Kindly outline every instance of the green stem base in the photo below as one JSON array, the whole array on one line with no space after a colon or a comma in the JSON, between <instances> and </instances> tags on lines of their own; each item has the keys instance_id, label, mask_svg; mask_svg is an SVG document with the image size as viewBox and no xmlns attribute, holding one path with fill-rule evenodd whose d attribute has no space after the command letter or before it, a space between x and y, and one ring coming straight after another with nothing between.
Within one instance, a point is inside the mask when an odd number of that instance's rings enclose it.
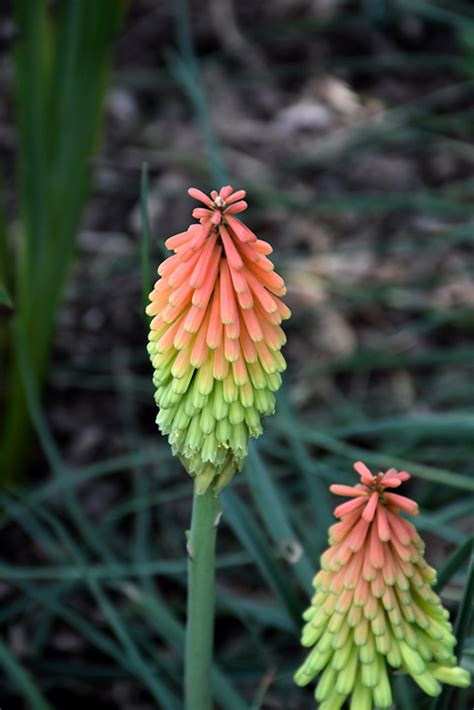
<instances>
[{"instance_id":1,"label":"green stem base","mask_svg":"<svg viewBox=\"0 0 474 710\"><path fill-rule=\"evenodd\" d=\"M191 528L188 544L189 555L188 568L188 593L185 662L185 710L212 710L211 666L212 661L214 626L214 616L215 548L218 518L220 510L219 502L210 488L201 496L194 492Z\"/></svg>"}]
</instances>

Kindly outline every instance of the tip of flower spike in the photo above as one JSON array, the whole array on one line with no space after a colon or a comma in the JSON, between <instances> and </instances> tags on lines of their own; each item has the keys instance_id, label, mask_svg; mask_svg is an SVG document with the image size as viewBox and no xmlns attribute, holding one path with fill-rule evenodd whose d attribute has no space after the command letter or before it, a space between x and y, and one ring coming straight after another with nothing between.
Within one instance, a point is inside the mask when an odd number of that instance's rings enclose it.
<instances>
[{"instance_id":1,"label":"tip of flower spike","mask_svg":"<svg viewBox=\"0 0 474 710\"><path fill-rule=\"evenodd\" d=\"M202 222L211 220L214 224L218 224L221 220L223 215L233 215L246 210L248 206L244 199L247 193L243 190L233 191L232 187L229 185L221 188L219 192L213 190L209 196L197 188L190 187L187 192L190 197L206 205L206 208L196 208L192 214Z\"/></svg>"},{"instance_id":2,"label":"tip of flower spike","mask_svg":"<svg viewBox=\"0 0 474 710\"><path fill-rule=\"evenodd\" d=\"M336 484L330 485L330 491L336 495L352 498L353 499L338 506L334 512L336 517L340 518L357 511L363 520L370 523L375 517L380 505L396 513L401 511L413 515L417 515L419 511L417 503L409 498L391 492L387 489L399 487L403 481L407 480L411 477L406 471L398 472L392 468L384 473L380 472L374 475L363 462L359 461L354 464L354 468L360 476L361 482L354 486Z\"/></svg>"}]
</instances>

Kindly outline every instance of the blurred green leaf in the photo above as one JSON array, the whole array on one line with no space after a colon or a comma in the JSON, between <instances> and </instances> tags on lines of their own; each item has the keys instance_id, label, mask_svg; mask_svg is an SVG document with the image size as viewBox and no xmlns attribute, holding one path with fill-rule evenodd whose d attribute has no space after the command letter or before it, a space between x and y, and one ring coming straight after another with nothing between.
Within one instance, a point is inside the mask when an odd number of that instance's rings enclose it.
<instances>
[{"instance_id":1,"label":"blurred green leaf","mask_svg":"<svg viewBox=\"0 0 474 710\"><path fill-rule=\"evenodd\" d=\"M78 227L91 178L91 157L96 149L108 76L110 49L126 7L126 0L103 0L99 3L83 3L67 0L52 6L45 0L14 0L13 7L19 35L14 48L16 110L19 127L21 225L19 229L15 268L11 269L16 283L9 284L15 297L16 327L22 334L22 346L28 348L33 379L40 384L46 372L56 313L71 266ZM21 378L16 365L18 354L15 348L18 338L12 345L5 423L0 433L0 470L5 482L11 481L20 473L29 449L25 444L30 432Z\"/></svg>"},{"instance_id":2,"label":"blurred green leaf","mask_svg":"<svg viewBox=\"0 0 474 710\"><path fill-rule=\"evenodd\" d=\"M473 553L474 538L471 536L461 545L460 545L446 562L438 573L436 582L435 590L439 595L445 586Z\"/></svg>"},{"instance_id":3,"label":"blurred green leaf","mask_svg":"<svg viewBox=\"0 0 474 710\"><path fill-rule=\"evenodd\" d=\"M182 661L185 639L185 630L178 620L174 617L169 608L161 602L157 595L152 596L141 591L136 587L127 584L127 593L140 608L159 636L173 647ZM246 706L245 702L219 668L214 664L212 670L212 676L216 697L220 705L226 710L243 710Z\"/></svg>"},{"instance_id":4,"label":"blurred green leaf","mask_svg":"<svg viewBox=\"0 0 474 710\"><path fill-rule=\"evenodd\" d=\"M6 288L7 287L0 283L0 304L9 308L12 308L12 301L10 296Z\"/></svg>"},{"instance_id":5,"label":"blurred green leaf","mask_svg":"<svg viewBox=\"0 0 474 710\"><path fill-rule=\"evenodd\" d=\"M277 552L263 534L259 528L249 508L235 492L227 487L221 495L224 512L224 520L229 523L238 538L254 559L263 577L272 590L283 605L293 625L298 629L300 618L301 608L291 584L291 579L284 569L277 557Z\"/></svg>"},{"instance_id":6,"label":"blurred green leaf","mask_svg":"<svg viewBox=\"0 0 474 710\"><path fill-rule=\"evenodd\" d=\"M150 241L150 229L148 215L148 200L149 184L148 167L147 163L143 163L141 172L140 195L141 231L141 269L142 279L143 301L144 308L146 308L149 302L148 295L152 287L151 278Z\"/></svg>"},{"instance_id":7,"label":"blurred green leaf","mask_svg":"<svg viewBox=\"0 0 474 710\"><path fill-rule=\"evenodd\" d=\"M268 534L281 552L282 556L295 557L287 561L294 567L295 574L303 588L309 593L314 572L306 554L290 522L290 516L285 507L291 506L291 501L281 495L279 491L277 482L273 480L265 463L259 454L256 442L251 442L248 459L245 465L245 471L248 483L253 496L254 503L265 525Z\"/></svg>"},{"instance_id":8,"label":"blurred green leaf","mask_svg":"<svg viewBox=\"0 0 474 710\"><path fill-rule=\"evenodd\" d=\"M299 424L302 438L306 441L345 458L349 458L353 461L362 460L369 466L373 465L377 467L396 467L400 470L407 470L413 475L426 480L467 491L474 491L474 478L461 475L450 471L432 467L403 459L389 454L371 451L350 445L324 432L312 430ZM280 423L276 420L272 424L282 427Z\"/></svg>"},{"instance_id":9,"label":"blurred green leaf","mask_svg":"<svg viewBox=\"0 0 474 710\"><path fill-rule=\"evenodd\" d=\"M52 706L48 702L34 681L32 677L19 663L0 638L0 664L8 675L16 685L20 693L28 702L32 710L52 710Z\"/></svg>"}]
</instances>

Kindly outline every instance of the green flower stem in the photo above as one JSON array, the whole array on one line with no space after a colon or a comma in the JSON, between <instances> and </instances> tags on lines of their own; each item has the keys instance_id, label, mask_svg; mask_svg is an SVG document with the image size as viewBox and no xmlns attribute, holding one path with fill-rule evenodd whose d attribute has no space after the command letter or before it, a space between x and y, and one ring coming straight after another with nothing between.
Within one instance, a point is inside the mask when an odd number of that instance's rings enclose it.
<instances>
[{"instance_id":1,"label":"green flower stem","mask_svg":"<svg viewBox=\"0 0 474 710\"><path fill-rule=\"evenodd\" d=\"M188 545L188 591L185 663L185 710L212 710L211 672L214 625L214 613L215 547L218 519L220 511L219 501L210 487L205 493L198 495L195 488L193 502L191 529Z\"/></svg>"}]
</instances>

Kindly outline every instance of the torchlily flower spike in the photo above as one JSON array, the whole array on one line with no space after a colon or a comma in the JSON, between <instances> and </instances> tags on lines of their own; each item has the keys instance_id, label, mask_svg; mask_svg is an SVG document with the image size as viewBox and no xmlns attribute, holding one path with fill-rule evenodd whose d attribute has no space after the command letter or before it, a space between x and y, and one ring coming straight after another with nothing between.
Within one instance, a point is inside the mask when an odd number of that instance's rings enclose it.
<instances>
[{"instance_id":1,"label":"torchlily flower spike","mask_svg":"<svg viewBox=\"0 0 474 710\"><path fill-rule=\"evenodd\" d=\"M272 262L266 257L273 251L268 243L259 239L235 216L247 208L244 191L226 186L209 196L194 188L187 190L190 196L205 205L193 210L193 216L200 222L167 240L166 247L176 252L163 262L158 269L159 277L151 294L147 312L151 317L148 351L154 368L155 399L159 408L157 423L188 472L197 478L197 491L202 494L211 484L217 493L241 467L246 456L249 436L257 437L262 433L261 416L274 413L275 401L273 393L279 389L286 364L280 351L286 339L280 324L291 312L280 299L286 292L283 279L275 273Z\"/></svg>"},{"instance_id":2,"label":"torchlily flower spike","mask_svg":"<svg viewBox=\"0 0 474 710\"><path fill-rule=\"evenodd\" d=\"M305 624L302 635L302 645L313 648L295 676L295 682L303 687L321 672L315 693L320 710L339 710L350 695L350 710L371 710L374 706L387 709L392 703L389 669L399 669L408 674L429 696L437 696L441 691L440 682L467 688L470 681L469 673L457 666L453 650L457 640L453 636L448 612L432 589L437 574L424 559L424 544L413 525L401 516L401 512L413 515L418 514L418 506L413 500L394 492L411 475L393 469L373 475L361 461L353 465L361 479L359 484L352 486L335 484L329 488L333 493L351 499L335 508L334 515L341 520L329 529L329 547L321 558L321 568L313 582L316 591L310 607L304 614Z\"/></svg>"}]
</instances>

